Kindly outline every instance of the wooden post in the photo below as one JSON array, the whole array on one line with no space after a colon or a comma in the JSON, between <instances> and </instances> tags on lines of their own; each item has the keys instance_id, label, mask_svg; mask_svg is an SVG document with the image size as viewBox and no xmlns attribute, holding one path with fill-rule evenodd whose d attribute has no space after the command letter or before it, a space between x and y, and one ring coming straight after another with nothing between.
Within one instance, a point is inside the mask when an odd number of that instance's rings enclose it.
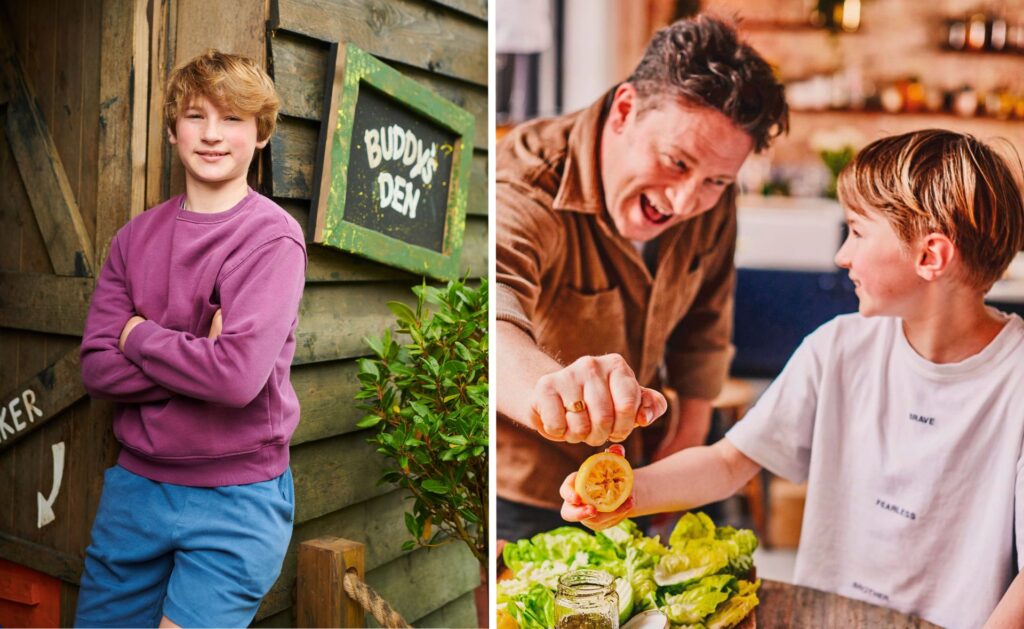
<instances>
[{"instance_id":1,"label":"wooden post","mask_svg":"<svg viewBox=\"0 0 1024 629\"><path fill-rule=\"evenodd\" d=\"M299 627L365 627L365 611L361 605L346 594L343 585L343 576L348 569L354 569L361 580L365 575L365 546L361 543L333 537L323 537L301 543L299 548L297 582L296 621Z\"/></svg>"}]
</instances>

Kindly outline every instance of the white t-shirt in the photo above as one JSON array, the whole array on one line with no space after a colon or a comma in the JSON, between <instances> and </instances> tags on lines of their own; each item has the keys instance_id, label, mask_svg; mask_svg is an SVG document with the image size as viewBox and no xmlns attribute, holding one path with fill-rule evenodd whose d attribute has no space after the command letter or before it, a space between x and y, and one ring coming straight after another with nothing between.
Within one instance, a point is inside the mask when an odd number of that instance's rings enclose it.
<instances>
[{"instance_id":1,"label":"white t-shirt","mask_svg":"<svg viewBox=\"0 0 1024 629\"><path fill-rule=\"evenodd\" d=\"M1024 322L1014 314L993 341L976 355L956 364L935 364L919 356L907 342L899 318L840 315L806 338L778 377L748 414L725 436L739 450L771 472L795 482L809 481L794 579L795 583L911 613L945 627L978 627L984 623L1016 575L1024 549Z\"/></svg>"}]
</instances>

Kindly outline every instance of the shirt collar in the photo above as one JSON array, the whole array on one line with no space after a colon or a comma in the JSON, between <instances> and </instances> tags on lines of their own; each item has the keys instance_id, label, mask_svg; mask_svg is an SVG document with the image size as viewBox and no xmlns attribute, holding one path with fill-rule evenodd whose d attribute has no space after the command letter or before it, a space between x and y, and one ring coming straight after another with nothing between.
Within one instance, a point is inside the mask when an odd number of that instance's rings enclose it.
<instances>
[{"instance_id":1,"label":"shirt collar","mask_svg":"<svg viewBox=\"0 0 1024 629\"><path fill-rule=\"evenodd\" d=\"M604 213L605 208L599 162L600 137L606 116L616 89L615 86L601 98L580 113L569 134L566 160L561 183L553 201L553 209L599 215Z\"/></svg>"}]
</instances>

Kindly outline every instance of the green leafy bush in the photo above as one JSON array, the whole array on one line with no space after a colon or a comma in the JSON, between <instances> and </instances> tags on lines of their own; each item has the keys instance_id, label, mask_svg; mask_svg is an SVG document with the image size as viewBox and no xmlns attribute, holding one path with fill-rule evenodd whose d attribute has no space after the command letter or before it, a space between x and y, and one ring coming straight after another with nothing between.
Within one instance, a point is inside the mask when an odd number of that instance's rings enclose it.
<instances>
[{"instance_id":1,"label":"green leafy bush","mask_svg":"<svg viewBox=\"0 0 1024 629\"><path fill-rule=\"evenodd\" d=\"M369 412L358 425L363 428L379 426L379 432L370 441L378 446L378 452L388 458L388 467L380 482L396 484L410 491L415 503L404 519L412 538L402 545L406 551L418 546L434 547L457 539L465 542L482 565L487 563L488 481L488 375L487 282L483 279L476 289L462 281L451 281L444 289L424 285L412 288L418 299L415 311L402 302L389 302L388 306L396 316L399 333L410 342L401 344L387 330L382 337L365 339L376 356L358 360L361 389L355 398L368 401L358 407ZM428 312L427 303L436 307L433 313Z\"/></svg>"}]
</instances>

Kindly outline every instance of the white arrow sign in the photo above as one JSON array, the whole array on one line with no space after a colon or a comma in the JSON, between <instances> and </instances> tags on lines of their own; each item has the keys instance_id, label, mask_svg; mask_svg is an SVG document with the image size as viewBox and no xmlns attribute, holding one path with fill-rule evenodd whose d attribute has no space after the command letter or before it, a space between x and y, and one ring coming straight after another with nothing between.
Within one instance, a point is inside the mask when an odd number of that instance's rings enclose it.
<instances>
[{"instance_id":1,"label":"white arrow sign","mask_svg":"<svg viewBox=\"0 0 1024 629\"><path fill-rule=\"evenodd\" d=\"M64 466L65 452L65 445L63 441L52 445L52 450L54 463L53 468L53 486L48 498L45 498L41 493L37 493L38 516L37 521L37 528L41 528L55 520L55 515L52 508L58 494L62 480Z\"/></svg>"}]
</instances>

